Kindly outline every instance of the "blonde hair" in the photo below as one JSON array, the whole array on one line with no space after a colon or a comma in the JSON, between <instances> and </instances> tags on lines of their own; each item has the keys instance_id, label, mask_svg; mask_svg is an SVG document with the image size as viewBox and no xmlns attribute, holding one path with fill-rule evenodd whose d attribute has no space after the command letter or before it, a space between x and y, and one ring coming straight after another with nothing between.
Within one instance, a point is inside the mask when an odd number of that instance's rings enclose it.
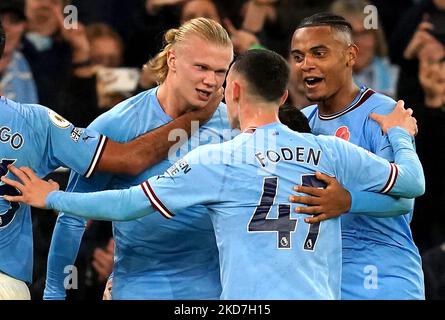
<instances>
[{"instance_id":1,"label":"blonde hair","mask_svg":"<svg viewBox=\"0 0 445 320\"><path fill-rule=\"evenodd\" d=\"M226 47L232 46L230 37L225 29L220 24L213 20L205 18L194 18L196 19L189 20L177 29L170 29L164 34L165 45L161 52L160 52L143 67L148 68L156 75L158 84L164 83L168 73L167 53L174 45L185 41L191 34L196 35L214 44Z\"/></svg>"}]
</instances>

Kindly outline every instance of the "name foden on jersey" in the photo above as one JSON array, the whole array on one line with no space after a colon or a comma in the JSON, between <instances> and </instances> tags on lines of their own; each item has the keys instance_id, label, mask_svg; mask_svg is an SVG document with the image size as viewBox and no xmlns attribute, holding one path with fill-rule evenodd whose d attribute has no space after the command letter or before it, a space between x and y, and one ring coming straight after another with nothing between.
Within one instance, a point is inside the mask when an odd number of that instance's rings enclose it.
<instances>
[{"instance_id":1,"label":"name foden on jersey","mask_svg":"<svg viewBox=\"0 0 445 320\"><path fill-rule=\"evenodd\" d=\"M255 154L256 159L262 167L266 167L270 163L276 164L281 161L294 161L298 163L304 163L313 164L314 166L318 166L321 157L322 151L318 149L301 147L289 148L291 147L281 147L278 151L270 149L263 152L259 152Z\"/></svg>"}]
</instances>

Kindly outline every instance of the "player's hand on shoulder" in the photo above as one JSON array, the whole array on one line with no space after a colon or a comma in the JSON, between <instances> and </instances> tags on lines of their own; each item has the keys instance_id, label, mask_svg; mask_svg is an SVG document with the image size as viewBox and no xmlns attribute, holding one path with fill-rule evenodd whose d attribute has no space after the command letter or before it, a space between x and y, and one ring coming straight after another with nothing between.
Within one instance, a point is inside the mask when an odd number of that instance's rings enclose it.
<instances>
[{"instance_id":1,"label":"player's hand on shoulder","mask_svg":"<svg viewBox=\"0 0 445 320\"><path fill-rule=\"evenodd\" d=\"M294 187L294 190L300 193L307 194L302 196L292 195L289 198L289 202L308 205L296 207L295 212L302 214L315 215L305 219L305 222L312 224L325 220L335 218L349 211L351 206L351 196L348 190L346 190L335 178L316 171L316 178L326 183L326 188L322 189L315 187L303 186L299 185Z\"/></svg>"},{"instance_id":2,"label":"player's hand on shoulder","mask_svg":"<svg viewBox=\"0 0 445 320\"><path fill-rule=\"evenodd\" d=\"M412 116L413 112L412 108L405 109L403 100L399 100L396 106L392 112L387 115L382 115L374 113L371 113L370 118L377 122L380 126L385 134L387 133L389 129L398 126L406 130L411 136L415 136L418 133L417 120Z\"/></svg>"},{"instance_id":3,"label":"player's hand on shoulder","mask_svg":"<svg viewBox=\"0 0 445 320\"><path fill-rule=\"evenodd\" d=\"M22 202L37 208L46 208L46 197L51 192L59 189L59 185L55 182L51 180L45 181L37 176L30 168L26 167L17 168L12 165L8 166L9 171L15 175L20 181L16 181L2 176L1 181L17 189L22 194L17 196L10 196L4 195L4 200L12 202Z\"/></svg>"}]
</instances>

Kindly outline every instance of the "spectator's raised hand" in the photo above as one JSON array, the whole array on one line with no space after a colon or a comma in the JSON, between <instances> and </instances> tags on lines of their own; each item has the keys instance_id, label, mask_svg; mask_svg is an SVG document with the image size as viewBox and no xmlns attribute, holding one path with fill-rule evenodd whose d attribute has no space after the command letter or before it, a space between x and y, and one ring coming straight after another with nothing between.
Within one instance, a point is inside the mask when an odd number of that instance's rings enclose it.
<instances>
[{"instance_id":1,"label":"spectator's raised hand","mask_svg":"<svg viewBox=\"0 0 445 320\"><path fill-rule=\"evenodd\" d=\"M224 24L231 37L232 42L234 47L234 51L238 54L245 52L250 49L254 45L259 45L260 43L257 37L253 33L243 30L237 30L229 19L224 19Z\"/></svg>"},{"instance_id":2,"label":"spectator's raised hand","mask_svg":"<svg viewBox=\"0 0 445 320\"><path fill-rule=\"evenodd\" d=\"M62 13L62 9L60 5L53 7L53 13L57 20L59 28L60 33L62 37L70 46L72 50L72 62L77 63L86 61L90 59L90 47L89 42L87 38L85 27L81 23L77 23L76 28L69 28L65 24L65 19Z\"/></svg>"},{"instance_id":3,"label":"spectator's raised hand","mask_svg":"<svg viewBox=\"0 0 445 320\"><path fill-rule=\"evenodd\" d=\"M279 1L275 0L257 0L253 1L251 0L246 3L244 19L242 26L242 29L247 30L253 33L257 33L262 30L266 21L275 20L277 14L274 5Z\"/></svg>"},{"instance_id":4,"label":"spectator's raised hand","mask_svg":"<svg viewBox=\"0 0 445 320\"><path fill-rule=\"evenodd\" d=\"M432 24L426 21L422 21L424 22L420 23L416 31L404 52L404 58L408 60L417 58L420 51L428 42L435 40L434 36L430 32L435 28Z\"/></svg>"}]
</instances>

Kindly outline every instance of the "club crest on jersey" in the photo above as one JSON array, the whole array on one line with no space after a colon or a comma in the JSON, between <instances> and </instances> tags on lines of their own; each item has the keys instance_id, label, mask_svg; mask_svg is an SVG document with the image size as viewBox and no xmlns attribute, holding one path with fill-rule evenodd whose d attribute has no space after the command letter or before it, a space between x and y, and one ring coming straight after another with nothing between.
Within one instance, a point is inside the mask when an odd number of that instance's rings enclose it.
<instances>
[{"instance_id":1,"label":"club crest on jersey","mask_svg":"<svg viewBox=\"0 0 445 320\"><path fill-rule=\"evenodd\" d=\"M335 136L347 141L351 140L350 139L350 132L348 127L346 126L342 126L338 128L335 133Z\"/></svg>"},{"instance_id":2,"label":"club crest on jersey","mask_svg":"<svg viewBox=\"0 0 445 320\"><path fill-rule=\"evenodd\" d=\"M64 129L68 128L71 124L68 120L65 119L61 116L55 112L51 110L49 110L48 113L50 119L53 124L58 127L62 129Z\"/></svg>"}]
</instances>

